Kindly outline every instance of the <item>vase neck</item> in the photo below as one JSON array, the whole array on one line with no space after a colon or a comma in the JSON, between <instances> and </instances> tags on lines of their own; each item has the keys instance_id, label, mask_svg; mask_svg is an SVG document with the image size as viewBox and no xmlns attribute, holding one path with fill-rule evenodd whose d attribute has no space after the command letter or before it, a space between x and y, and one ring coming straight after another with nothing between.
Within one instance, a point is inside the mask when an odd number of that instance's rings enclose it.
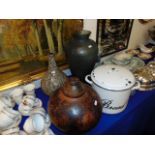
<instances>
[{"instance_id":1,"label":"vase neck","mask_svg":"<svg viewBox=\"0 0 155 155\"><path fill-rule=\"evenodd\" d=\"M86 30L82 30L82 31L75 33L75 35L74 35L76 39L85 39L83 40L88 39L89 39L89 37L91 33L91 32Z\"/></svg>"}]
</instances>

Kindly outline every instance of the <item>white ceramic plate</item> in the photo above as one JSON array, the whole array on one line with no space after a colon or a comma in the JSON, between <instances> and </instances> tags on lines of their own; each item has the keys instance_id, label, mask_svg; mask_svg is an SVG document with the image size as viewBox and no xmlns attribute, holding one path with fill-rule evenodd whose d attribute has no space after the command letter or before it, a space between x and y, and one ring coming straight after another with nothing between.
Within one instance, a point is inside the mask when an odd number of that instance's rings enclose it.
<instances>
[{"instance_id":1,"label":"white ceramic plate","mask_svg":"<svg viewBox=\"0 0 155 155\"><path fill-rule=\"evenodd\" d=\"M120 65L123 66L132 71L134 71L144 66L145 65L144 61L139 58L135 57L133 57L128 64L125 63ZM105 59L104 64L112 64L117 65L119 64L115 64L112 60L112 58L110 58L106 60Z\"/></svg>"}]
</instances>

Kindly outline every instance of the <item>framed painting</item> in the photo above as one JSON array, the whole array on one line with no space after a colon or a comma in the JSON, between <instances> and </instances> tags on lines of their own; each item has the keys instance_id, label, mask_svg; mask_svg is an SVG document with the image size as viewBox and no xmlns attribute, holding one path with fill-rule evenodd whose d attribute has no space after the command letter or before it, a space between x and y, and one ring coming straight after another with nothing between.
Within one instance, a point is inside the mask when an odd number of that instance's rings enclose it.
<instances>
[{"instance_id":1,"label":"framed painting","mask_svg":"<svg viewBox=\"0 0 155 155\"><path fill-rule=\"evenodd\" d=\"M131 19L98 19L97 24L97 41L99 49L99 50L101 57L104 56L120 51L125 49L128 47L128 43L130 38L131 31L133 23L133 20Z\"/></svg>"},{"instance_id":2,"label":"framed painting","mask_svg":"<svg viewBox=\"0 0 155 155\"><path fill-rule=\"evenodd\" d=\"M83 26L83 20L79 19L64 19L66 20L60 19L1 19L0 22L0 91L22 84L24 84L40 78L43 76L47 69L47 65L48 53L50 51L54 51L56 61L60 68L63 69L67 67L67 65L63 45L69 40L70 40L75 32L82 30Z\"/></svg>"}]
</instances>

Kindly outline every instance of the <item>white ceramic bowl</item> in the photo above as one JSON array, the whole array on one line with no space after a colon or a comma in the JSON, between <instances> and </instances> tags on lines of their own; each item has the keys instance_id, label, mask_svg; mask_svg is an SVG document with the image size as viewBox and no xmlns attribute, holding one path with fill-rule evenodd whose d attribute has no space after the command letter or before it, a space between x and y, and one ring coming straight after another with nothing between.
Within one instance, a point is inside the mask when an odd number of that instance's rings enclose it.
<instances>
[{"instance_id":1,"label":"white ceramic bowl","mask_svg":"<svg viewBox=\"0 0 155 155\"><path fill-rule=\"evenodd\" d=\"M23 127L25 132L29 134L33 134L37 132L38 133L40 133L44 131L45 129L45 120L43 116L39 114L34 114L32 115L28 118L24 124L24 126Z\"/></svg>"}]
</instances>

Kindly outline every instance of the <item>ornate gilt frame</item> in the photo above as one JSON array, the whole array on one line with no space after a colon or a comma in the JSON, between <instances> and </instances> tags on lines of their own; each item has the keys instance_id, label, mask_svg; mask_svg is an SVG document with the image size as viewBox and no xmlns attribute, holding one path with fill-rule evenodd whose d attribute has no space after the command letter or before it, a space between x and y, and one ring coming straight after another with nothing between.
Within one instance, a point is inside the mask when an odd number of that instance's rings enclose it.
<instances>
[{"instance_id":1,"label":"ornate gilt frame","mask_svg":"<svg viewBox=\"0 0 155 155\"><path fill-rule=\"evenodd\" d=\"M39 19L43 21L42 22L41 24L43 25L42 29L44 29L44 31L46 39L46 46L48 46L44 49L43 53L46 53L45 55L43 54L42 56L44 57L38 57L38 55L33 56L38 60L40 60L37 58L41 58L42 59L41 61L47 64L47 56L47 52L53 50L53 51L57 51L55 54L55 59L57 63L61 70L67 69L68 67L68 65L66 61L65 54L63 50L63 45L62 40L65 41L70 38L73 32L74 33L82 29L83 27L83 20L79 19L73 20L75 19L70 19L64 20L60 19L53 19L54 23L55 22L53 26L49 25L50 21L45 19ZM1 66L5 66L0 64L0 76L3 74L3 77L4 81L0 81L0 92L17 86L26 84L31 82L42 78L47 71L47 65L42 67L27 73L27 72L23 75L21 75L13 77L13 76L9 79L5 78L5 72L3 72L3 68L6 68ZM38 21L33 20L31 24L32 30L34 27L32 26L36 26L36 22ZM7 23L7 20L0 20L0 24L3 24L2 22ZM64 37L67 37L66 33L69 33L69 37L67 39ZM7 70L12 65L8 66L6 65ZM66 22L63 26L62 24L62 20L63 22L65 21ZM4 62L5 64L6 60L10 60L12 59L6 59ZM65 29L67 26L68 23L68 28L67 30ZM13 30L17 30L16 29L15 25ZM1 60L2 64L3 64L3 60L1 58ZM22 29L22 32L26 31L25 30ZM57 50L59 49L62 49L62 51ZM40 24L41 21L40 20L38 24ZM2 25L0 28L0 30L2 26L5 27ZM7 39L9 40L9 36ZM49 42L51 43L49 46ZM2 51L0 48L0 52ZM31 56L29 56L30 58L31 60ZM15 22L13 21L12 21L13 23ZM34 34L36 33L34 32L33 32ZM11 72L13 72L12 69ZM8 25L9 26L12 24ZM38 29L40 28L39 26ZM2 29L0 32L1 33ZM52 36L55 35L54 37ZM33 52L32 50L31 53Z\"/></svg>"},{"instance_id":2,"label":"ornate gilt frame","mask_svg":"<svg viewBox=\"0 0 155 155\"><path fill-rule=\"evenodd\" d=\"M24 85L33 81L41 79L45 74L47 71L47 69L43 68L45 69L39 70L41 71L34 72L27 74L23 75L25 76L16 77L16 78L11 80L7 80L4 82L0 84L0 91L3 91L17 86ZM63 70L68 68L68 64L66 64L62 66L61 65L60 69Z\"/></svg>"}]
</instances>

